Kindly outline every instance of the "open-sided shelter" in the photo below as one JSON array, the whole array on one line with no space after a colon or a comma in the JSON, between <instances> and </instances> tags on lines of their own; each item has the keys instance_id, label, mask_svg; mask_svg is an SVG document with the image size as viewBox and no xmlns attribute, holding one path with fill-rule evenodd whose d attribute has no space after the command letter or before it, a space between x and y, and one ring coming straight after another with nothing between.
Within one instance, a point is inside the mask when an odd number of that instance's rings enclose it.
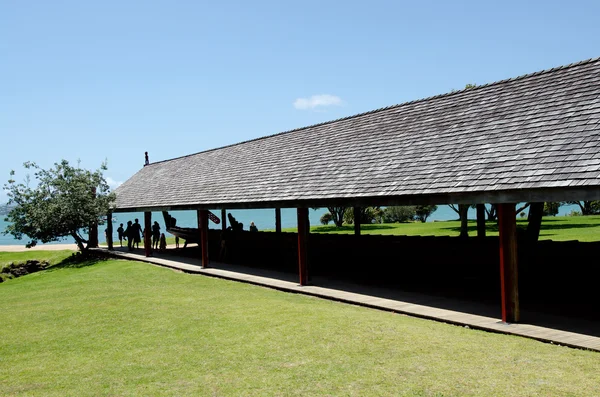
<instances>
[{"instance_id":1,"label":"open-sided shelter","mask_svg":"<svg viewBox=\"0 0 600 397\"><path fill-rule=\"evenodd\" d=\"M503 321L517 321L519 314L516 243L515 202L550 202L580 200L600 200L600 58L577 63L460 91L392 106L340 119L173 159L148 164L115 190L117 198L115 211L198 210L204 266L208 264L206 239L208 226L207 210L246 208L297 208L300 284L306 284L306 245L308 209L314 207L460 203L467 204L496 203L499 209L500 255Z\"/></svg>"}]
</instances>

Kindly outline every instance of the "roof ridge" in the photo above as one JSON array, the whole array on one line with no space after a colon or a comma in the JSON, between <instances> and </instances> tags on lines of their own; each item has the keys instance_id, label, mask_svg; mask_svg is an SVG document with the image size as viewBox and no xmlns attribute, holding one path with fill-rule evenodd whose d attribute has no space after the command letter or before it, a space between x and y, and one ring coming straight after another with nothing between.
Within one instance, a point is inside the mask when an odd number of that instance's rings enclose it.
<instances>
[{"instance_id":1,"label":"roof ridge","mask_svg":"<svg viewBox=\"0 0 600 397\"><path fill-rule=\"evenodd\" d=\"M290 133L325 125L355 118L391 109L418 103L425 102L444 97L462 94L467 91L472 91L502 84L513 81L516 81L569 68L600 61L600 56L588 59L534 72L528 73L518 76L480 85L470 88L465 88L460 90L452 91L427 97L387 106L356 114L301 127L251 139L201 151L194 153L151 163L149 165L157 164L197 155L227 148Z\"/></svg>"}]
</instances>

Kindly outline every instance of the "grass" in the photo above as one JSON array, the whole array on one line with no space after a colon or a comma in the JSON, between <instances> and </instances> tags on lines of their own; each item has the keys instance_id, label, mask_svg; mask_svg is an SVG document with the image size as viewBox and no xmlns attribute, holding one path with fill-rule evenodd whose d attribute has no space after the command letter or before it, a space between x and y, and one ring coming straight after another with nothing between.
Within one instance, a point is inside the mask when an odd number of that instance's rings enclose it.
<instances>
[{"instance_id":1,"label":"grass","mask_svg":"<svg viewBox=\"0 0 600 397\"><path fill-rule=\"evenodd\" d=\"M600 395L600 356L596 353L555 346L517 337L493 334L385 312L223 280L185 274L137 262L109 260L85 263L78 267L60 266L0 284L0 374L0 394L36 396L158 395L263 396L375 395L438 396L561 396Z\"/></svg>"},{"instance_id":2,"label":"grass","mask_svg":"<svg viewBox=\"0 0 600 397\"><path fill-rule=\"evenodd\" d=\"M540 240L566 241L570 240L589 241L600 241L600 216L584 216L576 217L567 216L563 217L544 217L541 225ZM400 235L455 236L460 235L460 221L441 221L440 222L414 223L401 223L381 224L361 225L361 234ZM354 232L353 225L345 225L339 228L332 225L322 226L311 226L311 233L326 233L349 234ZM493 236L498 236L498 227L496 222L486 222L486 235ZM476 236L476 220L469 220L469 235ZM527 228L527 219L517 219L518 228ZM287 228L282 231L295 232L297 228Z\"/></svg>"}]
</instances>

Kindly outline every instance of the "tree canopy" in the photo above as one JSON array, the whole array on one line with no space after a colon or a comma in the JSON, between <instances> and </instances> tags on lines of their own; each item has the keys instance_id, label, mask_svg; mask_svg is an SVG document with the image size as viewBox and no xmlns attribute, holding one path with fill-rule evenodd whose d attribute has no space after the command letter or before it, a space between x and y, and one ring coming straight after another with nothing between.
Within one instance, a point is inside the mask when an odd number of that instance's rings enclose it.
<instances>
[{"instance_id":1,"label":"tree canopy","mask_svg":"<svg viewBox=\"0 0 600 397\"><path fill-rule=\"evenodd\" d=\"M11 170L11 178L4 186L9 198L8 205L13 206L5 220L10 223L3 234L10 234L20 241L25 235L31 240L25 245L32 248L39 242L46 243L56 241L69 236L73 238L81 251L85 251L88 241L82 236L88 232L90 226L98 223L102 217L108 213L115 198L102 174L107 169L104 163L95 172L72 166L65 159L46 170L41 168L35 162L26 162L24 168L34 171L34 177L37 182L36 186L31 186L31 177L27 175L24 183L17 183L14 179L15 172Z\"/></svg>"}]
</instances>

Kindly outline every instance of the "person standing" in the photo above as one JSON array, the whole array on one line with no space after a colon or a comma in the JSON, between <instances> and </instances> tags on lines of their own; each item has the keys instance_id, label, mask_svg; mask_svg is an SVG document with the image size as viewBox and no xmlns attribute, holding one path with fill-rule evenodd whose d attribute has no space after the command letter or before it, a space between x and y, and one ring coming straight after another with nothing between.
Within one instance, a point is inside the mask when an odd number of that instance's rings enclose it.
<instances>
[{"instance_id":1,"label":"person standing","mask_svg":"<svg viewBox=\"0 0 600 397\"><path fill-rule=\"evenodd\" d=\"M141 241L141 237L142 229L138 219L136 217L134 224L132 225L133 227L133 236L136 250L137 249L139 249L139 244Z\"/></svg>"},{"instance_id":2,"label":"person standing","mask_svg":"<svg viewBox=\"0 0 600 397\"><path fill-rule=\"evenodd\" d=\"M152 248L154 249L158 249L160 237L160 227L157 221L154 221L154 223L152 226Z\"/></svg>"},{"instance_id":3,"label":"person standing","mask_svg":"<svg viewBox=\"0 0 600 397\"><path fill-rule=\"evenodd\" d=\"M252 232L258 232L258 229L254 223L255 222L251 222L249 227L249 231Z\"/></svg>"},{"instance_id":4,"label":"person standing","mask_svg":"<svg viewBox=\"0 0 600 397\"><path fill-rule=\"evenodd\" d=\"M159 236L160 242L160 251L163 252L166 250L166 238L164 233L163 233Z\"/></svg>"},{"instance_id":5,"label":"person standing","mask_svg":"<svg viewBox=\"0 0 600 397\"><path fill-rule=\"evenodd\" d=\"M117 230L118 236L120 242L120 246L122 247L122 243L124 235L124 231L123 224L122 222Z\"/></svg>"},{"instance_id":6,"label":"person standing","mask_svg":"<svg viewBox=\"0 0 600 397\"><path fill-rule=\"evenodd\" d=\"M134 238L134 228L132 224L132 221L128 221L127 224L127 228L126 228L124 233L127 239L127 243L128 249L130 252L133 248Z\"/></svg>"}]
</instances>

